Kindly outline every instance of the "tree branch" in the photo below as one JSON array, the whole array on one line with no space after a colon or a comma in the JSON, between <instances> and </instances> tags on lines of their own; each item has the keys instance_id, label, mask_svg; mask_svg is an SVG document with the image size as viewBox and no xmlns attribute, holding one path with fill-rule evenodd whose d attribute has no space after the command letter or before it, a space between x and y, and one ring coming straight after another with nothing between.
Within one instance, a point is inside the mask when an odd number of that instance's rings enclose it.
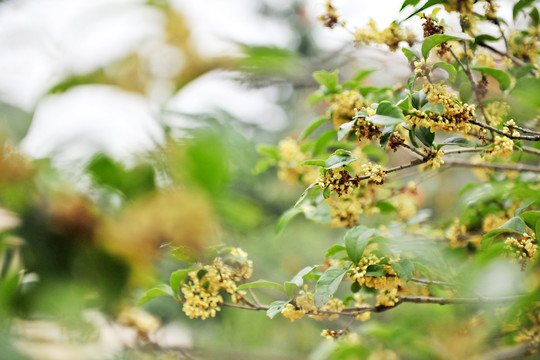
<instances>
[{"instance_id":1,"label":"tree branch","mask_svg":"<svg viewBox=\"0 0 540 360\"><path fill-rule=\"evenodd\" d=\"M474 163L461 160L452 159L450 160L446 160L445 164L449 166L454 166L474 168L490 168L498 170L503 170L503 171L507 170L512 171L527 172L540 173L540 168L521 164L508 164L486 163Z\"/></svg>"}]
</instances>

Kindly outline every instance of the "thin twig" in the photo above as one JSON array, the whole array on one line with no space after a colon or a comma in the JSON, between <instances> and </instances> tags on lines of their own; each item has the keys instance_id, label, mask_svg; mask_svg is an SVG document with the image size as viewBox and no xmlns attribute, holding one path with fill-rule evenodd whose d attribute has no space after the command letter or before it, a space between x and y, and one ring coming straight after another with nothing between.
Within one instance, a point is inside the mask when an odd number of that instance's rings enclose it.
<instances>
[{"instance_id":1,"label":"thin twig","mask_svg":"<svg viewBox=\"0 0 540 360\"><path fill-rule=\"evenodd\" d=\"M487 163L475 163L459 160L450 159L452 160L445 160L445 164L449 166L467 167L474 168L490 168L498 170L508 171L531 172L536 173L540 173L540 168L521 164L509 164Z\"/></svg>"},{"instance_id":2,"label":"thin twig","mask_svg":"<svg viewBox=\"0 0 540 360\"><path fill-rule=\"evenodd\" d=\"M417 155L421 158L424 159L426 155L422 153L418 150L415 148L410 146L410 145L404 143L399 146L401 146L409 150Z\"/></svg>"},{"instance_id":3,"label":"thin twig","mask_svg":"<svg viewBox=\"0 0 540 360\"><path fill-rule=\"evenodd\" d=\"M518 139L525 140L536 141L540 140L540 135L530 136L521 135L519 136L513 136L510 134L506 134L501 130L486 124L473 120L471 120L470 123L485 128L502 135L512 139Z\"/></svg>"},{"instance_id":4,"label":"thin twig","mask_svg":"<svg viewBox=\"0 0 540 360\"><path fill-rule=\"evenodd\" d=\"M480 152L484 150L483 148L462 148L458 149L445 151L444 152L445 155L452 154L469 153Z\"/></svg>"},{"instance_id":5,"label":"thin twig","mask_svg":"<svg viewBox=\"0 0 540 360\"><path fill-rule=\"evenodd\" d=\"M452 287L457 285L449 282L447 282L434 280L422 279L416 278L412 278L411 281L424 284L433 285L449 286Z\"/></svg>"}]
</instances>

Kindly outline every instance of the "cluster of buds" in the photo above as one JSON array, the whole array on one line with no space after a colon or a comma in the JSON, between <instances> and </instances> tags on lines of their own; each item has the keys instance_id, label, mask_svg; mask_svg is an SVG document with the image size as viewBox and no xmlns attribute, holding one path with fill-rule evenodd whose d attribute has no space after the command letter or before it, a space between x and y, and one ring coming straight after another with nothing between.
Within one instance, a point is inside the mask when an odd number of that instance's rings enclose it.
<instances>
[{"instance_id":1,"label":"cluster of buds","mask_svg":"<svg viewBox=\"0 0 540 360\"><path fill-rule=\"evenodd\" d=\"M319 185L323 190L327 188L334 192L339 196L346 195L350 193L354 188L358 188L360 181L358 175L354 177L351 176L348 171L343 168L333 169L326 170L324 174L319 177L318 181Z\"/></svg>"}]
</instances>

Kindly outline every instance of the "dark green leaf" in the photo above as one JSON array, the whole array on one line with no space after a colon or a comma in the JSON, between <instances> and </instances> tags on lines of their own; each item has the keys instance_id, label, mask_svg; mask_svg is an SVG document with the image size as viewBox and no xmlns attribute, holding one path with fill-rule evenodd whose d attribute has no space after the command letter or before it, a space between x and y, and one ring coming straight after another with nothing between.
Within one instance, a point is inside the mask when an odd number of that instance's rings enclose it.
<instances>
[{"instance_id":1,"label":"dark green leaf","mask_svg":"<svg viewBox=\"0 0 540 360\"><path fill-rule=\"evenodd\" d=\"M356 158L349 153L342 153L344 154L334 155L327 159L325 163L324 164L324 168L327 169L333 169L341 167L347 165L352 162L357 160Z\"/></svg>"},{"instance_id":2,"label":"dark green leaf","mask_svg":"<svg viewBox=\"0 0 540 360\"><path fill-rule=\"evenodd\" d=\"M517 217L513 217L508 221L504 224L498 228L490 231L483 236L482 243L489 243L489 241L497 236L497 235L505 233L515 233L522 234L526 232L526 224L521 218Z\"/></svg>"},{"instance_id":3,"label":"dark green leaf","mask_svg":"<svg viewBox=\"0 0 540 360\"><path fill-rule=\"evenodd\" d=\"M445 145L456 145L462 147L476 147L476 144L473 142L464 138L457 136L455 137L451 137L446 139L441 143L441 147Z\"/></svg>"},{"instance_id":4,"label":"dark green leaf","mask_svg":"<svg viewBox=\"0 0 540 360\"><path fill-rule=\"evenodd\" d=\"M433 143L435 137L435 133L433 132L428 128L421 126L420 126L416 129L416 133L415 131L417 137L425 146L430 147L434 144Z\"/></svg>"},{"instance_id":5,"label":"dark green leaf","mask_svg":"<svg viewBox=\"0 0 540 360\"><path fill-rule=\"evenodd\" d=\"M376 265L369 265L366 270L366 276L379 277L386 275L386 271L382 265L374 264Z\"/></svg>"},{"instance_id":6,"label":"dark green leaf","mask_svg":"<svg viewBox=\"0 0 540 360\"><path fill-rule=\"evenodd\" d=\"M379 103L379 104L376 111L376 114L386 116L397 119L404 120L403 111L398 107L387 101L383 101Z\"/></svg>"},{"instance_id":7,"label":"dark green leaf","mask_svg":"<svg viewBox=\"0 0 540 360\"><path fill-rule=\"evenodd\" d=\"M421 59L421 56L416 50L404 47L401 50L407 58L410 63L414 58L418 59Z\"/></svg>"},{"instance_id":8,"label":"dark green leaf","mask_svg":"<svg viewBox=\"0 0 540 360\"><path fill-rule=\"evenodd\" d=\"M481 35L477 35L474 40L475 44L483 43L488 42L497 41L501 38L499 37L495 37L491 35L487 34L479 34Z\"/></svg>"},{"instance_id":9,"label":"dark green leaf","mask_svg":"<svg viewBox=\"0 0 540 360\"><path fill-rule=\"evenodd\" d=\"M315 143L313 151L313 155L318 155L326 150L326 148L329 142L336 138L337 134L338 133L334 130L330 130L321 134L317 139Z\"/></svg>"},{"instance_id":10,"label":"dark green leaf","mask_svg":"<svg viewBox=\"0 0 540 360\"><path fill-rule=\"evenodd\" d=\"M287 294L285 288L281 285L277 283L269 281L263 280L257 280L257 281L250 283L242 284L237 287L238 290L241 290L253 288L259 288L270 289L282 292L282 293Z\"/></svg>"},{"instance_id":11,"label":"dark green leaf","mask_svg":"<svg viewBox=\"0 0 540 360\"><path fill-rule=\"evenodd\" d=\"M352 283L350 288L351 292L356 293L361 290L362 286L357 282L354 282Z\"/></svg>"},{"instance_id":12,"label":"dark green leaf","mask_svg":"<svg viewBox=\"0 0 540 360\"><path fill-rule=\"evenodd\" d=\"M421 1L419 0L405 0L402 5L399 11L401 12L405 7L410 6L415 6Z\"/></svg>"},{"instance_id":13,"label":"dark green leaf","mask_svg":"<svg viewBox=\"0 0 540 360\"><path fill-rule=\"evenodd\" d=\"M293 207L284 212L279 219L276 225L276 227L275 231L277 235L281 234L281 233L290 220L302 212L301 208Z\"/></svg>"},{"instance_id":14,"label":"dark green leaf","mask_svg":"<svg viewBox=\"0 0 540 360\"><path fill-rule=\"evenodd\" d=\"M407 281L411 280L413 276L415 268L413 262L408 259L402 259L398 262L393 262L391 265L393 270L397 273L398 277L399 277Z\"/></svg>"},{"instance_id":15,"label":"dark green leaf","mask_svg":"<svg viewBox=\"0 0 540 360\"><path fill-rule=\"evenodd\" d=\"M534 232L538 219L540 219L540 211L527 211L529 212L525 212L520 215L521 219L523 219L527 226L533 230Z\"/></svg>"},{"instance_id":16,"label":"dark green leaf","mask_svg":"<svg viewBox=\"0 0 540 360\"><path fill-rule=\"evenodd\" d=\"M532 21L533 26L537 27L540 23L540 14L537 8L535 7L530 11L529 15Z\"/></svg>"},{"instance_id":17,"label":"dark green leaf","mask_svg":"<svg viewBox=\"0 0 540 360\"><path fill-rule=\"evenodd\" d=\"M484 67L476 65L472 65L469 67L473 70L478 71L482 73L490 76L494 78L499 82L499 86L501 90L505 90L509 88L511 83L511 79L507 72L498 69L494 69L489 67Z\"/></svg>"},{"instance_id":18,"label":"dark green leaf","mask_svg":"<svg viewBox=\"0 0 540 360\"><path fill-rule=\"evenodd\" d=\"M422 91L416 91L412 93L411 100L412 106L416 109L420 110L428 101L426 95L427 94Z\"/></svg>"},{"instance_id":19,"label":"dark green leaf","mask_svg":"<svg viewBox=\"0 0 540 360\"><path fill-rule=\"evenodd\" d=\"M534 3L535 0L520 0L514 5L513 10L513 19L515 20L518 14L524 9L533 3Z\"/></svg>"},{"instance_id":20,"label":"dark green leaf","mask_svg":"<svg viewBox=\"0 0 540 360\"><path fill-rule=\"evenodd\" d=\"M422 46L422 54L424 58L428 58L430 50L434 47L440 44L450 40L459 40L462 38L458 37L444 34L434 34L425 39L424 40Z\"/></svg>"},{"instance_id":21,"label":"dark green leaf","mask_svg":"<svg viewBox=\"0 0 540 360\"><path fill-rule=\"evenodd\" d=\"M337 290L341 282L343 277L346 273L348 269L342 269L335 267L331 267L325 272L324 272L317 282L314 295L316 307L320 307L326 303L330 298Z\"/></svg>"},{"instance_id":22,"label":"dark green leaf","mask_svg":"<svg viewBox=\"0 0 540 360\"><path fill-rule=\"evenodd\" d=\"M376 230L368 228L362 225L355 227L351 229L346 233L344 238L346 250L348 256L354 263L358 263L362 257L364 251L370 240L371 236L375 234Z\"/></svg>"},{"instance_id":23,"label":"dark green leaf","mask_svg":"<svg viewBox=\"0 0 540 360\"><path fill-rule=\"evenodd\" d=\"M155 298L162 296L169 296L173 298L175 297L175 293L168 284L161 284L145 292L136 303L136 306L139 306Z\"/></svg>"},{"instance_id":24,"label":"dark green leaf","mask_svg":"<svg viewBox=\"0 0 540 360\"><path fill-rule=\"evenodd\" d=\"M440 3L444 3L448 0L428 0L423 6L416 10L403 20L402 22L427 9L435 5L442 4Z\"/></svg>"},{"instance_id":25,"label":"dark green leaf","mask_svg":"<svg viewBox=\"0 0 540 360\"><path fill-rule=\"evenodd\" d=\"M286 301L279 301L279 300L271 303L268 310L266 311L266 315L271 319L273 319L275 316L276 315L281 312L281 310L289 303Z\"/></svg>"},{"instance_id":26,"label":"dark green leaf","mask_svg":"<svg viewBox=\"0 0 540 360\"><path fill-rule=\"evenodd\" d=\"M328 117L320 117L314 121L310 124L308 126L302 133L299 137L300 141L305 139L318 128L323 124L328 121Z\"/></svg>"},{"instance_id":27,"label":"dark green leaf","mask_svg":"<svg viewBox=\"0 0 540 360\"><path fill-rule=\"evenodd\" d=\"M388 142L391 137L392 136L395 129L395 125L390 125L392 126L386 126L383 128L381 136L379 138L379 142L381 146L382 149L386 149Z\"/></svg>"}]
</instances>

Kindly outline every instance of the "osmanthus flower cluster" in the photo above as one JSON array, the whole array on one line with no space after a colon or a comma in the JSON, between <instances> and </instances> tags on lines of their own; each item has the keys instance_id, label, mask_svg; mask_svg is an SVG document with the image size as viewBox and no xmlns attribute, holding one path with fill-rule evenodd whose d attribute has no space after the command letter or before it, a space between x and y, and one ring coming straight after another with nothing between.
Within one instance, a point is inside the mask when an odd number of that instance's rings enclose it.
<instances>
[{"instance_id":1,"label":"osmanthus flower cluster","mask_svg":"<svg viewBox=\"0 0 540 360\"><path fill-rule=\"evenodd\" d=\"M396 308L405 302L423 304L467 304L473 307L463 313L480 314L482 321L499 326L477 336L483 351L503 342L483 343L495 333L502 333L503 322L489 320L491 308L477 311L486 304L503 304L507 307L529 306L511 302L524 297L529 305L540 300L536 288L540 288L537 233L540 229L540 145L540 131L538 127L540 79L533 46L526 39L537 39L540 15L531 2L519 1L514 7L514 17L524 16L530 25L520 40L511 34L497 13L497 2L490 0L415 1L405 0L401 10L405 18L379 32L372 22L366 30L351 31L351 46L379 43L394 51L401 45L404 58L410 65L411 73L406 82L390 87L380 87L364 83L367 76L377 77L371 70L363 70L348 78L340 78L339 71L316 71L313 76L320 88L310 97L311 104L319 102L322 114L296 138L288 137L277 145L261 148L261 153L271 159L278 169L278 177L289 184L307 187L294 205L283 214L275 228L279 234L298 213L319 224L349 229L344 236L329 248L322 264L306 267L290 280L283 283L261 280L241 284L248 276L239 274L242 262L232 262L221 256L186 270L174 296L189 317L211 317L224 306L253 310L266 310L269 317L281 315L293 321L307 317L330 320L339 316L361 321L373 321L376 313ZM522 283L523 293L491 298L483 295L481 282L498 266L508 266L523 277L509 280ZM459 168L457 184L463 184L460 213L452 212L446 188L439 188L431 198L425 195L431 186L423 184L448 168ZM345 26L336 7L328 0L322 20L326 27ZM422 17L424 39L414 39L402 24L416 14ZM281 293L277 301L262 305L251 292L259 288L272 289ZM328 338L348 338L350 324L339 329L325 329L321 335ZM459 29L451 29L440 16L443 9L459 19ZM436 204L445 208L444 214L432 213L428 207ZM496 33L482 33L484 23L495 25ZM525 45L522 53L517 52L515 44L519 40ZM360 341L353 344L369 353L369 347ZM481 183L475 180L478 170L482 171ZM225 300L224 294L232 295L230 303ZM410 328L421 328L415 322ZM426 336L419 330L416 336Z\"/></svg>"}]
</instances>

